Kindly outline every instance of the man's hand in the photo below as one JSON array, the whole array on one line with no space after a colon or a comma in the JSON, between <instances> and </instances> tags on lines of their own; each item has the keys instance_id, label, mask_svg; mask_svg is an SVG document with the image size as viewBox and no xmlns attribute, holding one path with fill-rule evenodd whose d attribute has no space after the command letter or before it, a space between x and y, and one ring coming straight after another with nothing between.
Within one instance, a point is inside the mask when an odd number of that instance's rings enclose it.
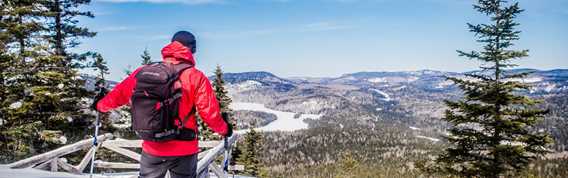
<instances>
[{"instance_id":1,"label":"man's hand","mask_svg":"<svg viewBox=\"0 0 568 178\"><path fill-rule=\"evenodd\" d=\"M98 111L96 107L98 102L103 98L104 98L104 97L108 92L106 88L99 88L100 91L98 92L94 98L93 102L91 106L91 110L92 109L96 111Z\"/></svg>"},{"instance_id":2,"label":"man's hand","mask_svg":"<svg viewBox=\"0 0 568 178\"><path fill-rule=\"evenodd\" d=\"M224 111L221 115L227 126L227 134L223 136L227 137L231 137L233 133L233 126L230 124L229 119L229 114L225 112Z\"/></svg>"}]
</instances>

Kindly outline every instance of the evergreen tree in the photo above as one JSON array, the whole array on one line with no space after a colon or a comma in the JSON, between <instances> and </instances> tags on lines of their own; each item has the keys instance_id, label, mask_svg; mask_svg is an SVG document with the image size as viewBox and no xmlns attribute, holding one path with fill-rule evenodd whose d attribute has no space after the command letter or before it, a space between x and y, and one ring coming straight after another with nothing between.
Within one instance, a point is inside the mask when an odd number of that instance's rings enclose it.
<instances>
[{"instance_id":1,"label":"evergreen tree","mask_svg":"<svg viewBox=\"0 0 568 178\"><path fill-rule=\"evenodd\" d=\"M1 108L3 120L0 136L2 140L0 147L2 153L9 153L5 160L11 160L52 149L61 144L66 144L68 139L75 140L84 136L87 124L84 120L87 113L81 111L81 107L87 105L80 100L88 94L85 89L81 79L78 75L78 70L87 55L66 54L65 49L76 46L78 37L84 37L90 35L80 35L86 30L72 25L78 22L74 17L83 13L72 9L85 1L58 1L6 0L1 3L1 24L2 28L0 34L1 46L1 64L9 64L8 68L3 68L1 76L3 92ZM60 21L53 20L59 13ZM59 10L53 5L60 2Z\"/></svg>"},{"instance_id":2,"label":"evergreen tree","mask_svg":"<svg viewBox=\"0 0 568 178\"><path fill-rule=\"evenodd\" d=\"M449 77L448 79L454 82L464 91L465 97L458 101L446 101L446 105L450 108L445 112L444 120L452 124L448 140L451 145L436 160L437 165L434 170L459 176L470 177L492 177L511 176L526 168L531 161L547 152L545 147L552 141L547 133L539 132L535 129L535 125L548 111L535 109L536 101L518 93L529 88L526 83L517 82L530 73L515 73L508 69L515 66L511 61L528 56L528 50L514 50L510 49L514 41L518 40L520 31L514 29L520 24L514 21L518 14L522 12L517 2L510 4L503 0L479 0L474 9L490 17L492 23L476 25L468 24L471 31L479 37L477 41L484 44L483 51L464 52L458 51L459 55L484 62L481 72L467 74L467 78L457 78Z\"/></svg>"},{"instance_id":3,"label":"evergreen tree","mask_svg":"<svg viewBox=\"0 0 568 178\"><path fill-rule=\"evenodd\" d=\"M47 33L45 36L54 56L58 56L63 59L56 63L50 64L57 66L62 75L61 80L65 94L62 98L64 98L61 102L62 110L66 111L73 119L81 120L85 118L89 118L81 109L88 104L81 101L82 98L89 97L90 93L85 89L85 80L79 77L79 70L86 68L85 61L88 57L92 57L96 61L99 56L92 52L87 52L80 54L74 53L68 50L77 47L80 43L79 38L89 38L94 37L96 33L78 25L78 18L85 17L94 19L94 15L88 11L80 11L81 6L88 5L91 0L47 0L43 1L43 5L49 10L47 25Z\"/></svg>"},{"instance_id":4,"label":"evergreen tree","mask_svg":"<svg viewBox=\"0 0 568 178\"><path fill-rule=\"evenodd\" d=\"M149 52L147 48L143 51L143 54L141 56L142 59L142 63L140 64L144 65L152 63L152 60Z\"/></svg>"},{"instance_id":5,"label":"evergreen tree","mask_svg":"<svg viewBox=\"0 0 568 178\"><path fill-rule=\"evenodd\" d=\"M229 96L228 92L225 88L225 82L223 78L223 72L220 66L218 64L214 73L215 74L215 78L212 84L215 91L216 97L219 102L221 110L221 112L230 113L233 111L229 107L232 101L230 97Z\"/></svg>"},{"instance_id":6,"label":"evergreen tree","mask_svg":"<svg viewBox=\"0 0 568 178\"><path fill-rule=\"evenodd\" d=\"M91 66L94 70L96 72L95 91L95 92L99 92L100 90L108 88L108 84L106 80L105 76L109 74L109 69L106 62L101 54L97 53L94 53L93 56L94 60ZM114 130L112 126L111 128L111 122L109 118L109 114L107 113L97 113L102 118L100 118L103 125L104 131L113 132Z\"/></svg>"},{"instance_id":7,"label":"evergreen tree","mask_svg":"<svg viewBox=\"0 0 568 178\"><path fill-rule=\"evenodd\" d=\"M45 0L44 3L49 10L50 21L48 24L48 29L50 33L47 36L48 40L53 48L56 55L64 56L66 57L65 64L70 66L78 57L74 54L67 54L69 53L67 49L76 47L81 43L77 40L80 38L88 38L93 37L97 34L88 30L87 28L77 26L78 21L77 18L81 17L94 18L94 15L88 11L80 11L80 6L89 4L91 0Z\"/></svg>"},{"instance_id":8,"label":"evergreen tree","mask_svg":"<svg viewBox=\"0 0 568 178\"><path fill-rule=\"evenodd\" d=\"M223 73L219 65L218 65L215 71L215 78L213 82L212 83L213 88L215 92L217 100L219 101L220 109L222 113L228 113L229 115L229 122L234 126L236 126L236 122L232 117L232 111L229 107L232 101L228 94L228 91L226 90L224 85L225 83L223 79ZM203 140L212 140L221 139L213 135L213 131L211 131L201 119L198 119L198 122L200 134L200 139Z\"/></svg>"},{"instance_id":9,"label":"evergreen tree","mask_svg":"<svg viewBox=\"0 0 568 178\"><path fill-rule=\"evenodd\" d=\"M257 176L262 172L260 160L258 157L260 148L262 143L262 138L261 134L254 129L250 129L250 131L245 134L243 142L238 148L240 148L239 152L241 153L236 159L236 163L245 166L245 170L241 173L252 176Z\"/></svg>"},{"instance_id":10,"label":"evergreen tree","mask_svg":"<svg viewBox=\"0 0 568 178\"><path fill-rule=\"evenodd\" d=\"M46 68L42 66L46 61L59 60L55 58L51 58L42 45L40 35L44 28L41 19L47 15L45 9L39 1L19 0L7 0L1 2L0 17L2 28L0 34L1 46L1 64L7 66L2 71L2 92L6 94L2 96L1 106L2 117L2 128L0 134L2 141L0 145L3 161L18 159L28 154L40 151L58 140L51 139L55 132L47 132L46 127L56 125L46 122L51 120L46 116L54 114L50 105L52 99L58 95L52 81L44 81L54 75L45 72ZM52 82L51 86L45 85Z\"/></svg>"},{"instance_id":11,"label":"evergreen tree","mask_svg":"<svg viewBox=\"0 0 568 178\"><path fill-rule=\"evenodd\" d=\"M339 160L338 165L337 165L340 172L336 177L344 178L349 177L356 177L358 176L353 176L359 172L356 172L360 165L359 161L356 159L355 158L351 152L347 151L341 155L341 159Z\"/></svg>"},{"instance_id":12,"label":"evergreen tree","mask_svg":"<svg viewBox=\"0 0 568 178\"><path fill-rule=\"evenodd\" d=\"M105 78L105 75L109 74L109 69L106 62L102 56L102 55L97 53L95 54L94 55L94 61L92 65L92 66L97 73L96 81L95 86L98 87L106 87L107 85Z\"/></svg>"}]
</instances>

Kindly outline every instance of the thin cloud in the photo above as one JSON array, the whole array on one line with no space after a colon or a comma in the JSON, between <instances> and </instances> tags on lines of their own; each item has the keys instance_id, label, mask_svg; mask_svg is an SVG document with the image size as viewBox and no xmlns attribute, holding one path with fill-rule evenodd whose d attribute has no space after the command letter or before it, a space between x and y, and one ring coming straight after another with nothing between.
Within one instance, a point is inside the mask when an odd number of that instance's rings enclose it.
<instances>
[{"instance_id":1,"label":"thin cloud","mask_svg":"<svg viewBox=\"0 0 568 178\"><path fill-rule=\"evenodd\" d=\"M132 3L136 2L149 3L154 3L158 4L167 3L174 3L189 4L193 5L202 4L215 4L224 3L224 0L98 0L102 2L117 3Z\"/></svg>"}]
</instances>

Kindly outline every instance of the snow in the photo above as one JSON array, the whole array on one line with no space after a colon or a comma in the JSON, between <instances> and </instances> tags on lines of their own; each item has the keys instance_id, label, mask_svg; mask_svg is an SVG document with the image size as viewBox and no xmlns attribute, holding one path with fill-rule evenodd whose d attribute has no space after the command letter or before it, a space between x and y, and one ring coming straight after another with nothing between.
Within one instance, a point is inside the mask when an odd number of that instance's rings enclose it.
<instances>
[{"instance_id":1,"label":"snow","mask_svg":"<svg viewBox=\"0 0 568 178\"><path fill-rule=\"evenodd\" d=\"M418 77L378 77L374 78L370 78L366 80L369 82L374 83L387 83L391 82L398 83L405 82L410 83L408 82L413 82L419 79Z\"/></svg>"},{"instance_id":2,"label":"snow","mask_svg":"<svg viewBox=\"0 0 568 178\"><path fill-rule=\"evenodd\" d=\"M259 82L254 80L248 80L241 82L237 84L236 83L236 88L240 90L249 90L256 89L262 86L262 83Z\"/></svg>"},{"instance_id":3,"label":"snow","mask_svg":"<svg viewBox=\"0 0 568 178\"><path fill-rule=\"evenodd\" d=\"M406 85L402 85L402 86L394 88L391 89L397 91L404 89L408 87Z\"/></svg>"},{"instance_id":4,"label":"snow","mask_svg":"<svg viewBox=\"0 0 568 178\"><path fill-rule=\"evenodd\" d=\"M366 80L370 82L373 83L383 83L387 81L385 78L381 77L379 78L371 78Z\"/></svg>"},{"instance_id":5,"label":"snow","mask_svg":"<svg viewBox=\"0 0 568 178\"><path fill-rule=\"evenodd\" d=\"M385 98L381 99L385 101L390 101L392 100L388 94L380 90L376 89L370 89L370 90L375 92L383 96Z\"/></svg>"},{"instance_id":6,"label":"snow","mask_svg":"<svg viewBox=\"0 0 568 178\"><path fill-rule=\"evenodd\" d=\"M3 119L0 119L0 126L4 125L4 123L7 122Z\"/></svg>"},{"instance_id":7,"label":"snow","mask_svg":"<svg viewBox=\"0 0 568 178\"><path fill-rule=\"evenodd\" d=\"M37 169L30 168L18 169L11 169L7 167L0 166L0 177L7 178L81 178L83 177L86 178L90 176L86 175L76 175L68 173L58 172L50 172ZM94 176L97 177L99 176Z\"/></svg>"},{"instance_id":8,"label":"snow","mask_svg":"<svg viewBox=\"0 0 568 178\"><path fill-rule=\"evenodd\" d=\"M320 102L316 99L312 99L305 101L301 103L302 107L303 109L304 107L304 111L314 111L319 110L323 107L325 107L325 103Z\"/></svg>"},{"instance_id":9,"label":"snow","mask_svg":"<svg viewBox=\"0 0 568 178\"><path fill-rule=\"evenodd\" d=\"M60 89L63 89L64 85L65 84L59 84L56 86Z\"/></svg>"},{"instance_id":10,"label":"snow","mask_svg":"<svg viewBox=\"0 0 568 178\"><path fill-rule=\"evenodd\" d=\"M447 80L442 82L441 82L437 84L438 85L434 87L437 89L442 89L447 87L453 84L455 84L451 81Z\"/></svg>"},{"instance_id":11,"label":"snow","mask_svg":"<svg viewBox=\"0 0 568 178\"><path fill-rule=\"evenodd\" d=\"M549 92L550 92L555 89L556 85L554 84L550 84L546 85L543 89L544 91Z\"/></svg>"},{"instance_id":12,"label":"snow","mask_svg":"<svg viewBox=\"0 0 568 178\"><path fill-rule=\"evenodd\" d=\"M263 104L253 103L238 102L231 105L231 109L236 110L244 110L257 111L269 113L276 115L277 119L265 126L257 128L258 130L265 131L294 131L308 128L308 124L302 120L309 118L314 119L318 119L322 116L321 114L317 115L313 114L301 114L299 118L295 119L294 116L297 113L279 111L267 108Z\"/></svg>"},{"instance_id":13,"label":"snow","mask_svg":"<svg viewBox=\"0 0 568 178\"><path fill-rule=\"evenodd\" d=\"M16 102L15 102L9 105L9 108L12 109L17 109L21 107L22 106L22 102L20 101Z\"/></svg>"},{"instance_id":14,"label":"snow","mask_svg":"<svg viewBox=\"0 0 568 178\"><path fill-rule=\"evenodd\" d=\"M420 135L416 135L417 138L421 138L426 139L431 141L436 142L440 141L440 139L429 137Z\"/></svg>"},{"instance_id":15,"label":"snow","mask_svg":"<svg viewBox=\"0 0 568 178\"><path fill-rule=\"evenodd\" d=\"M543 78L539 77L531 77L527 78L515 79L510 79L506 81L514 81L526 83L534 83L543 81Z\"/></svg>"},{"instance_id":16,"label":"snow","mask_svg":"<svg viewBox=\"0 0 568 178\"><path fill-rule=\"evenodd\" d=\"M60 138L58 139L60 144L67 144L67 138L64 136L60 136L62 137L58 137Z\"/></svg>"},{"instance_id":17,"label":"snow","mask_svg":"<svg viewBox=\"0 0 568 178\"><path fill-rule=\"evenodd\" d=\"M384 109L380 108L376 108L376 111L382 111Z\"/></svg>"},{"instance_id":18,"label":"snow","mask_svg":"<svg viewBox=\"0 0 568 178\"><path fill-rule=\"evenodd\" d=\"M407 82L413 82L419 79L418 77L409 77L407 80Z\"/></svg>"},{"instance_id":19,"label":"snow","mask_svg":"<svg viewBox=\"0 0 568 178\"><path fill-rule=\"evenodd\" d=\"M421 129L416 127L410 126L409 128L412 130L421 130Z\"/></svg>"}]
</instances>

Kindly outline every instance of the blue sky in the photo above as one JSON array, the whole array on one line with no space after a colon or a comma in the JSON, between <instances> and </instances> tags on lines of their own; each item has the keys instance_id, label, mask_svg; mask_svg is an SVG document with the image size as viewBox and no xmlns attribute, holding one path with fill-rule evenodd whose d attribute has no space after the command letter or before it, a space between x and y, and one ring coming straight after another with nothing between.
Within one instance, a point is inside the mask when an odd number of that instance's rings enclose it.
<instances>
[{"instance_id":1,"label":"blue sky","mask_svg":"<svg viewBox=\"0 0 568 178\"><path fill-rule=\"evenodd\" d=\"M139 67L141 52L147 47L155 60L161 60L160 49L168 43L173 33L180 30L192 31L198 38L197 67L210 75L216 65L220 64L226 72L267 71L286 77L300 76L323 77L332 77L347 73L363 71L402 71L428 69L451 71L461 71L476 70L479 63L458 57L455 51L480 49L472 33L468 32L466 23L484 23L488 19L471 8L472 0L202 0L94 0L87 9L95 12L95 19L80 19L82 24L99 33L95 38L84 40L78 50L94 50L102 53L111 67L111 79L118 80L124 76L124 69ZM518 17L523 33L515 48L530 49L530 57L520 60L521 67L544 69L568 68L568 4L568 0L518 0L526 11Z\"/></svg>"}]
</instances>

